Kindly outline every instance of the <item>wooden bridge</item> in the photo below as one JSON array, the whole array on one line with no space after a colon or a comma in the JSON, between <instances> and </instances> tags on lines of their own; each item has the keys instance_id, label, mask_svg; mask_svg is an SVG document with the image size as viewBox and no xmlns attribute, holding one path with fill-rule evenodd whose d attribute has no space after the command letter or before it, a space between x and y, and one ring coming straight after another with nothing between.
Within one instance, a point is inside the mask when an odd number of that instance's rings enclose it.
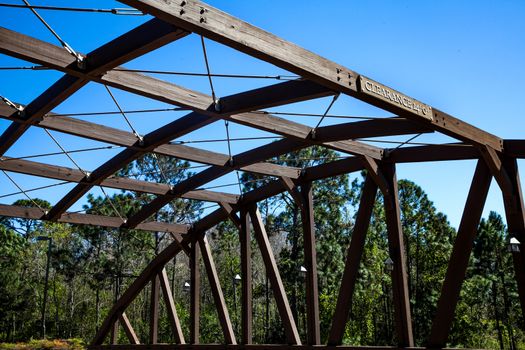
<instances>
[{"instance_id":1,"label":"wooden bridge","mask_svg":"<svg viewBox=\"0 0 525 350\"><path fill-rule=\"evenodd\" d=\"M394 267L392 272L395 325L399 348L410 348L414 345L396 175L396 163L475 159L477 164L426 347L435 349L445 346L491 179L495 178L502 192L509 232L521 242L525 242L525 212L516 158L525 158L525 140L504 140L334 62L326 59L199 1L191 0L123 0L122 2L154 17L147 22L87 54L72 54L64 48L0 27L0 52L65 74L26 107L8 103L0 105L0 116L12 122L0 138L1 156L31 127L38 127L125 147L121 152L89 173L59 166L3 157L0 166L4 170L76 183L75 187L48 211L35 208L0 205L0 215L61 222L172 233L173 242L150 263L113 306L91 344L91 350L140 349L271 349L328 347L355 348L341 345L373 205L378 191L383 193L390 254ZM191 34L205 37L298 75L300 79L283 82L218 99L159 79L122 69L122 64ZM363 170L367 173L327 344L321 344L312 190L313 181ZM188 114L137 139L133 133L65 116L54 115L51 111L90 81L191 110ZM301 210L306 271L307 343L302 344L264 226L256 203L288 190ZM258 111L264 108L343 94L393 113L394 117L313 128ZM241 249L242 325L240 335L234 332L205 233L223 220L232 220L238 228ZM281 140L232 156L169 142L220 119L281 135ZM262 256L285 332L287 344L252 344L251 230ZM112 176L119 170L149 152L209 165L207 169L173 186ZM126 219L68 212L72 205L95 186L155 194L156 198ZM191 326L189 339L184 338L164 266L179 253L189 255L191 276ZM212 291L224 337L223 344L200 344L199 339L199 258L203 261ZM220 207L190 226L148 220L173 199L180 197L219 203ZM270 158L313 145L319 145L353 156L303 170L269 163ZM237 169L271 177L270 183L239 196L198 188ZM458 140L453 144L383 149L358 140L363 138L440 132ZM134 298L151 283L151 314L149 338L141 345L125 312ZM157 344L160 294L162 293L177 344ZM522 310L525 315L524 249L513 253L515 270ZM116 344L118 326L123 327L130 344Z\"/></svg>"}]
</instances>

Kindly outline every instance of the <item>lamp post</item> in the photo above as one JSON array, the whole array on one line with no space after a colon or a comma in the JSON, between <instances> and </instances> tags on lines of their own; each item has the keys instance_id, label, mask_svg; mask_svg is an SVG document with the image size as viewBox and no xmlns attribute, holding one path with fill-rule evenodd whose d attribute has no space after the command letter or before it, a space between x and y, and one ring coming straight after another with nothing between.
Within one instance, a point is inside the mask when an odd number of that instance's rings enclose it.
<instances>
[{"instance_id":1,"label":"lamp post","mask_svg":"<svg viewBox=\"0 0 525 350\"><path fill-rule=\"evenodd\" d=\"M384 292L386 297L385 300L385 316L387 325L386 325L385 329L386 333L386 337L389 338L391 337L390 332L391 326L390 316L391 316L389 308L390 300L390 290L387 286L386 281L384 283ZM394 269L394 263L390 256L384 261L384 271L391 276Z\"/></svg>"},{"instance_id":2,"label":"lamp post","mask_svg":"<svg viewBox=\"0 0 525 350\"><path fill-rule=\"evenodd\" d=\"M233 279L233 288L234 308L235 315L234 319L235 325L234 325L236 333L237 331L238 333L238 327L237 316L238 314L237 309L237 300L236 293L237 285L241 280L241 276L238 274L236 274Z\"/></svg>"},{"instance_id":3,"label":"lamp post","mask_svg":"<svg viewBox=\"0 0 525 350\"><path fill-rule=\"evenodd\" d=\"M46 335L46 324L45 320L48 288L49 273L50 267L50 263L52 244L52 238L47 236L40 236L36 237L36 241L48 241L47 259L46 266L45 280L43 300L42 308L41 321L41 334L43 340Z\"/></svg>"}]
</instances>

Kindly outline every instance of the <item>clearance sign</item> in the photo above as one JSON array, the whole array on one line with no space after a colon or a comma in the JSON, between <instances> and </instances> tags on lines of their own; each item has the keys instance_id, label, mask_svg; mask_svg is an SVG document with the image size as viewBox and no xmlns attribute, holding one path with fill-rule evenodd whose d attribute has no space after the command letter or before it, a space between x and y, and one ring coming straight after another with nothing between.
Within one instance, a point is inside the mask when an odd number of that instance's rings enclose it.
<instances>
[{"instance_id":1,"label":"clearance sign","mask_svg":"<svg viewBox=\"0 0 525 350\"><path fill-rule=\"evenodd\" d=\"M394 104L408 111L419 115L431 121L433 120L432 109L431 107L416 100L400 93L377 82L364 76L360 76L360 90L364 93L379 98L388 103Z\"/></svg>"}]
</instances>

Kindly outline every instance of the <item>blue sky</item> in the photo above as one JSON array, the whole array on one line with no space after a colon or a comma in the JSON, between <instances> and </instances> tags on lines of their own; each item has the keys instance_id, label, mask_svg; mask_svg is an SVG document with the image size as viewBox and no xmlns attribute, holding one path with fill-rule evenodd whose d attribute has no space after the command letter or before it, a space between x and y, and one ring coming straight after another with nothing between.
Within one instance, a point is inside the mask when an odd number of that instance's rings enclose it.
<instances>
[{"instance_id":1,"label":"blue sky","mask_svg":"<svg viewBox=\"0 0 525 350\"><path fill-rule=\"evenodd\" d=\"M240 1L226 1L214 0L210 4L312 51L503 138L525 138L525 123L522 118L522 111L525 52L525 1L331 1L287 0L269 2L260 0ZM447 215L454 226L458 226L475 165L473 161L398 165L398 177L412 180L422 186L436 206ZM104 14L39 11L49 23L75 50L86 53L149 19L145 16L135 17ZM126 64L130 68L206 72L198 35L192 35ZM21 103L28 103L60 77L62 73L46 71L0 71L0 95ZM287 74L283 70L207 40L207 47L212 72L268 75ZM102 86L89 84L53 111L61 113L115 110L115 106ZM0 8L0 25L55 44L59 44L29 10ZM41 129L32 128L7 152L10 157L58 151L57 147ZM363 116L386 116L390 114L348 97L341 97L330 111L338 114ZM182 111L129 115L136 129L143 134L182 115ZM265 80L217 79L214 83L217 94L222 96L277 82ZM167 108L171 106L112 89L123 109ZM92 170L120 150L113 149L72 155L84 169ZM274 109L278 111L323 113L331 100L327 98ZM225 137L224 123L216 122L200 131L184 136L178 140L198 140ZM69 150L105 145L54 132L55 137ZM206 78L159 77L206 93L210 92ZM32 192L32 196L45 198L54 203L73 186L65 185L46 190ZM51 184L55 181L14 174L14 178L25 189ZM503 213L501 194L493 182L484 215L491 209ZM129 130L120 116L83 117L83 119ZM231 137L272 136L267 133L231 124ZM74 1L75 6L93 8L126 7L116 1ZM234 142L231 151L235 154L271 140ZM451 138L438 134L420 136L416 141L432 143L451 142ZM34 159L38 161L73 167L65 155ZM0 54L0 67L33 65ZM0 196L18 190L0 173ZM227 144L222 142L193 145L227 154ZM63 0L35 1L33 5L71 6L72 2ZM314 126L319 118L302 117L290 119ZM233 174L212 183L218 185L236 181ZM1 203L10 203L22 196L0 198ZM235 193L239 190L233 185L219 190ZM0 119L0 132L6 129L8 122ZM322 125L337 123L342 120L324 120ZM72 209L79 210L82 203L81 199ZM17 0L5 0L10 3L19 4ZM525 162L520 160L519 164L523 170ZM407 136L392 139L403 141Z\"/></svg>"}]
</instances>

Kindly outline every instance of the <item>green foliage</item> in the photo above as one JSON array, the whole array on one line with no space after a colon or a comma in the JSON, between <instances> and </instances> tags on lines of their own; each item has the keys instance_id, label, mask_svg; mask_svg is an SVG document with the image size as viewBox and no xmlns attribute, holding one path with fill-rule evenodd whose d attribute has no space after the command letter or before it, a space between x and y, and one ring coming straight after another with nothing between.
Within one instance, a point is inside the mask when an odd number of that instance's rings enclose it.
<instances>
[{"instance_id":1,"label":"green foliage","mask_svg":"<svg viewBox=\"0 0 525 350\"><path fill-rule=\"evenodd\" d=\"M51 338L78 338L89 341L115 301L158 253L172 241L168 234L41 222L0 217L0 340L12 342L0 344L0 349L62 349L82 350L84 344L76 340L60 341L43 340L20 344L15 342L40 336L40 322L48 244L35 239L39 236L51 237L50 272L46 318L47 336ZM511 255L505 249L509 238L502 217L491 212L480 224L449 339L449 347L459 347L519 349L525 347L525 337L520 328L524 321L520 311ZM456 234L444 215L437 210L422 188L410 181L400 180L398 184L404 244L407 261L408 284L416 345L424 346L428 337ZM363 184L362 177L351 180L346 175L313 182L312 186L318 270L321 337L326 341L341 284L341 278ZM352 306L344 336L344 344L363 345L396 345L393 303L392 282L383 262L390 256L382 195L378 193L366 239ZM299 271L304 262L303 232L300 209L289 193L283 193L258 203L302 341L306 340L305 278ZM239 229L228 220L211 229L208 239L234 330L239 339L241 331L241 285L234 277L240 273ZM284 330L256 241L252 239L253 323L254 343L286 343ZM190 176L187 162L146 155L121 171L121 175L163 183L176 183ZM131 215L152 199L150 195L120 192L107 197L87 196L86 213L122 217ZM165 265L185 337L189 339L190 308L189 295L181 286L189 279L188 258L182 253ZM200 342L205 343L223 342L223 337L206 272L201 262L201 291ZM337 154L324 148L315 146L274 159L274 163L302 168L336 160ZM149 334L150 300L151 288L149 284L125 311L139 337L144 343ZM199 217L201 205L194 201L177 199L160 211L153 219L167 222L190 223ZM168 343L174 340L164 303L160 302L159 341ZM244 172L241 179L245 193L270 181ZM118 336L120 342L128 342L121 326ZM32 201L18 201L16 205L35 206ZM38 206L49 208L49 203L36 199Z\"/></svg>"}]
</instances>

